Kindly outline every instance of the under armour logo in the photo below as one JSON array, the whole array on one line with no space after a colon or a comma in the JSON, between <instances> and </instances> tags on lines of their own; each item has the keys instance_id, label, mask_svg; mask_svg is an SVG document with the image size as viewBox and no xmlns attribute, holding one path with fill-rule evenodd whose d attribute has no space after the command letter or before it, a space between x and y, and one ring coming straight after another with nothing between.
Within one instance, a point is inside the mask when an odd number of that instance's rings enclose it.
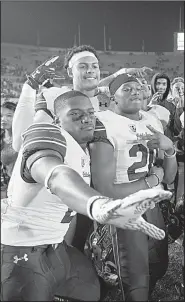
<instances>
[{"instance_id":1,"label":"under armour logo","mask_svg":"<svg viewBox=\"0 0 185 302\"><path fill-rule=\"evenodd\" d=\"M17 254L15 257L14 255L14 261L12 262L16 263L20 260L23 260L28 261L28 255L26 254L23 255L25 256L18 258Z\"/></svg>"}]
</instances>

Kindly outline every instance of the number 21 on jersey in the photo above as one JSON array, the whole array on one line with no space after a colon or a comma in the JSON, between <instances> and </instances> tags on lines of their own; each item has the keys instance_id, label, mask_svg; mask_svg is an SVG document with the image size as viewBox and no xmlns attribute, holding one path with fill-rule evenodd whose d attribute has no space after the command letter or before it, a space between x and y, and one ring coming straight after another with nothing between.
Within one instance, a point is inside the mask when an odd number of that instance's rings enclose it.
<instances>
[{"instance_id":1,"label":"number 21 on jersey","mask_svg":"<svg viewBox=\"0 0 185 302\"><path fill-rule=\"evenodd\" d=\"M142 157L140 161L135 162L127 169L129 181L136 180L146 176L153 163L154 159L154 151L149 149L142 144L134 144L129 151L129 156L132 157L137 157L139 151L140 152L142 153ZM144 167L146 166L146 171L138 172L136 170ZM148 162L148 166L147 164Z\"/></svg>"}]
</instances>

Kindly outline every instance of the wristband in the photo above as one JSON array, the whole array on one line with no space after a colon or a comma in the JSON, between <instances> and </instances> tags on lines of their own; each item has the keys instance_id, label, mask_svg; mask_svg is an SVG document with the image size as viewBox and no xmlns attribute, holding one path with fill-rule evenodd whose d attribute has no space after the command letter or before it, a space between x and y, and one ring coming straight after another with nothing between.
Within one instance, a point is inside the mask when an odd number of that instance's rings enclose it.
<instances>
[{"instance_id":1,"label":"wristband","mask_svg":"<svg viewBox=\"0 0 185 302\"><path fill-rule=\"evenodd\" d=\"M149 183L146 176L145 178L144 176L144 180L148 187L148 188L152 188Z\"/></svg>"},{"instance_id":2,"label":"wristband","mask_svg":"<svg viewBox=\"0 0 185 302\"><path fill-rule=\"evenodd\" d=\"M32 88L32 89L37 90L39 89L39 85L30 75L26 75L27 79L26 83Z\"/></svg>"},{"instance_id":3,"label":"wristband","mask_svg":"<svg viewBox=\"0 0 185 302\"><path fill-rule=\"evenodd\" d=\"M164 157L169 158L175 158L176 156L176 151L174 147L174 153L172 155L168 155L165 151L164 153Z\"/></svg>"},{"instance_id":4,"label":"wristband","mask_svg":"<svg viewBox=\"0 0 185 302\"><path fill-rule=\"evenodd\" d=\"M152 172L151 175L153 175L157 177L158 182L156 186L158 186L160 184L160 180L158 176L155 172Z\"/></svg>"},{"instance_id":5,"label":"wristband","mask_svg":"<svg viewBox=\"0 0 185 302\"><path fill-rule=\"evenodd\" d=\"M95 201L99 199L105 199L105 197L103 196L93 196L88 199L86 207L88 216L90 219L94 220L93 216L92 215L92 206Z\"/></svg>"},{"instance_id":6,"label":"wristband","mask_svg":"<svg viewBox=\"0 0 185 302\"><path fill-rule=\"evenodd\" d=\"M126 73L125 74L127 73L127 69L128 68L123 68L119 70L113 74L114 76L115 79L118 75ZM124 73L123 70L124 69Z\"/></svg>"}]
</instances>

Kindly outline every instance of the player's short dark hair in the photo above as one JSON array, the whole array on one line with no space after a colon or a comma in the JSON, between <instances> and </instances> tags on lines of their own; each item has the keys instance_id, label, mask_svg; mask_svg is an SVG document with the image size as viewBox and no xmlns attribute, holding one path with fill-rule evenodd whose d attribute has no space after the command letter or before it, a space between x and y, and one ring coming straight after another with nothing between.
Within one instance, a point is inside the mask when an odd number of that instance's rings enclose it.
<instances>
[{"instance_id":1,"label":"player's short dark hair","mask_svg":"<svg viewBox=\"0 0 185 302\"><path fill-rule=\"evenodd\" d=\"M69 49L69 50L65 56L64 61L64 68L66 69L68 68L70 59L72 58L74 54L79 53L84 51L88 51L94 54L99 61L99 58L96 51L92 46L88 45L81 45L79 46L74 46L73 48Z\"/></svg>"},{"instance_id":2,"label":"player's short dark hair","mask_svg":"<svg viewBox=\"0 0 185 302\"><path fill-rule=\"evenodd\" d=\"M74 90L68 91L60 95L55 99L54 104L54 112L57 116L61 110L66 104L68 100L74 97L78 96L82 96L88 98L88 96L79 91Z\"/></svg>"}]
</instances>

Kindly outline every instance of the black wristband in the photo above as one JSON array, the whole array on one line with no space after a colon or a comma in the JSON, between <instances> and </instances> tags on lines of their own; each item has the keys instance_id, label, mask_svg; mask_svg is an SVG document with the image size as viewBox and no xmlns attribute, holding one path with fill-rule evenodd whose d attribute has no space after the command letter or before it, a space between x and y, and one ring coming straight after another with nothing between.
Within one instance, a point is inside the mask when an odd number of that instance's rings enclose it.
<instances>
[{"instance_id":1,"label":"black wristband","mask_svg":"<svg viewBox=\"0 0 185 302\"><path fill-rule=\"evenodd\" d=\"M29 86L35 90L38 90L39 89L39 85L31 76L27 75L26 78L27 76L27 81L26 82Z\"/></svg>"}]
</instances>

